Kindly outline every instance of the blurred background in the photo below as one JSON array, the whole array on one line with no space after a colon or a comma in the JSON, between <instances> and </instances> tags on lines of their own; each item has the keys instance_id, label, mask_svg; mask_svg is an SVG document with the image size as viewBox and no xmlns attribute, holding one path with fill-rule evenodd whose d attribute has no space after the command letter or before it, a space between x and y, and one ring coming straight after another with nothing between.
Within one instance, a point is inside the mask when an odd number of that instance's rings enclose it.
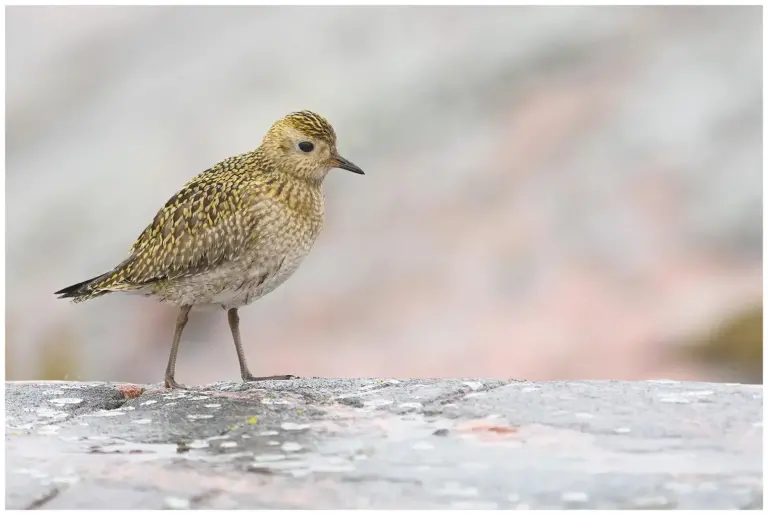
<instances>
[{"instance_id":1,"label":"blurred background","mask_svg":"<svg viewBox=\"0 0 768 515\"><path fill-rule=\"evenodd\" d=\"M69 379L156 382L163 378L177 310L141 297L110 295L77 306L55 298L52 292L107 270L125 258L132 243L163 203L191 177L224 158L256 147L271 123L289 112L311 108L335 125L341 153L367 170L363 178L336 169L326 179L326 227L303 266L283 286L240 312L245 347L253 373L313 376L448 376L511 377L531 380L664 378L762 383L762 13L760 7L38 7L6 9L6 170L7 213L6 372L8 379ZM177 379L184 384L239 379L238 365L224 311L193 312L180 348Z\"/></svg>"}]
</instances>

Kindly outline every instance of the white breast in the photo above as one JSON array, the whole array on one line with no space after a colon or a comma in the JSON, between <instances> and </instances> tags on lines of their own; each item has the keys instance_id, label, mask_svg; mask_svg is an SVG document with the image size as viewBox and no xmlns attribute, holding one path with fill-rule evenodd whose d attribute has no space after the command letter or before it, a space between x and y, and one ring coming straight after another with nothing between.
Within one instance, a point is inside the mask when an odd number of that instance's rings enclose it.
<instances>
[{"instance_id":1,"label":"white breast","mask_svg":"<svg viewBox=\"0 0 768 515\"><path fill-rule=\"evenodd\" d=\"M287 256L279 262L269 264L261 263L251 268L239 269L237 275L243 279L232 280L232 276L228 274L227 286L211 296L209 303L221 305L227 309L241 307L251 303L272 291L283 283L294 273L305 256L307 252L297 252Z\"/></svg>"}]
</instances>

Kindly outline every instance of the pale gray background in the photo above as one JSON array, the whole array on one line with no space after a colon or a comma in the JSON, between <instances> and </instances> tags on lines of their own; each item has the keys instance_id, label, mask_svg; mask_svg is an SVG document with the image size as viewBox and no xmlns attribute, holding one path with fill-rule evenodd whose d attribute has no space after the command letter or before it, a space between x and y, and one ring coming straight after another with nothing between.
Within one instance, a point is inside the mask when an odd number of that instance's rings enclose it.
<instances>
[{"instance_id":1,"label":"pale gray background","mask_svg":"<svg viewBox=\"0 0 768 515\"><path fill-rule=\"evenodd\" d=\"M368 172L365 178L334 170L327 179L327 228L300 271L277 291L241 312L246 349L254 374L492 376L535 379L672 377L713 379L711 372L665 357L666 350L714 329L724 318L761 302L761 8L566 8L74 7L22 8L7 8L7 371L10 378L58 377L144 381L162 378L176 311L143 298L111 296L76 306L54 298L53 291L105 271L125 257L129 247L160 206L189 178L225 157L254 148L272 121L291 111L310 108L326 116L336 128L341 152ZM180 352L177 378L185 384L237 377L237 362L223 312L193 316Z\"/></svg>"}]
</instances>

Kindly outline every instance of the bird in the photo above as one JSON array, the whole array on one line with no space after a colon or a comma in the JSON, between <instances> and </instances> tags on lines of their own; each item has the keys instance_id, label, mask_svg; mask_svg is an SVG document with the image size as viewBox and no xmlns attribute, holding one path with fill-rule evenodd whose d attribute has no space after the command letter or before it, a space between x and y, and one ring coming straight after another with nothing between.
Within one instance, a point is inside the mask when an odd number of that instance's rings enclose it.
<instances>
[{"instance_id":1,"label":"bird","mask_svg":"<svg viewBox=\"0 0 768 515\"><path fill-rule=\"evenodd\" d=\"M54 292L58 297L80 302L116 292L144 295L179 308L164 380L166 389L188 388L175 380L176 360L183 331L193 306L219 306L226 310L243 382L292 379L293 375L254 377L249 370L241 340L238 310L273 291L294 273L311 249L323 226L324 216L323 181L330 170L336 168L364 175L363 169L338 154L336 132L326 119L310 110L291 112L270 126L257 149L225 159L191 179L166 202L132 245L128 257L109 271Z\"/></svg>"}]
</instances>

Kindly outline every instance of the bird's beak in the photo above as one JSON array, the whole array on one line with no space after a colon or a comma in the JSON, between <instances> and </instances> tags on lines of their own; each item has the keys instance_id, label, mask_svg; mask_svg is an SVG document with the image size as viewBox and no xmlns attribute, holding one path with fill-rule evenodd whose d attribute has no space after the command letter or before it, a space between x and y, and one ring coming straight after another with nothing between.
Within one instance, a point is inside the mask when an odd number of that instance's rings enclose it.
<instances>
[{"instance_id":1,"label":"bird's beak","mask_svg":"<svg viewBox=\"0 0 768 515\"><path fill-rule=\"evenodd\" d=\"M334 161L335 167L353 172L357 174L365 175L364 171L356 165L348 160L338 155L334 155Z\"/></svg>"}]
</instances>

